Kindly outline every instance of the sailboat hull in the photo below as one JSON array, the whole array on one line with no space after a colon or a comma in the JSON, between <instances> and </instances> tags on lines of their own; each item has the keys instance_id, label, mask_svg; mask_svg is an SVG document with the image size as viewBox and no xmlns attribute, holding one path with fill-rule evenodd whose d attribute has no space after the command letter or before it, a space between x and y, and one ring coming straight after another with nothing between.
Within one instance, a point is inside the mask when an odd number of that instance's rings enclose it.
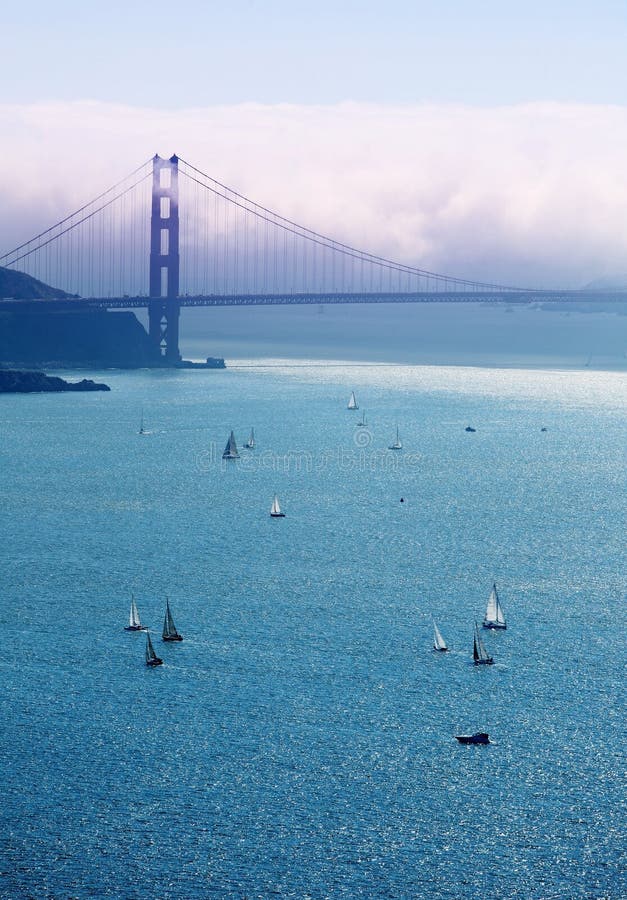
<instances>
[{"instance_id":1,"label":"sailboat hull","mask_svg":"<svg viewBox=\"0 0 627 900\"><path fill-rule=\"evenodd\" d=\"M493 658L489 657L485 659L476 659L474 660L474 664L475 666L484 665L491 665L495 664Z\"/></svg>"},{"instance_id":2,"label":"sailboat hull","mask_svg":"<svg viewBox=\"0 0 627 900\"><path fill-rule=\"evenodd\" d=\"M280 512L276 513L277 512L271 512L270 515L273 518L281 518L285 517L285 513Z\"/></svg>"},{"instance_id":3,"label":"sailboat hull","mask_svg":"<svg viewBox=\"0 0 627 900\"><path fill-rule=\"evenodd\" d=\"M149 667L155 667L159 666L163 664L163 660L157 657L154 658L146 661L146 666Z\"/></svg>"},{"instance_id":4,"label":"sailboat hull","mask_svg":"<svg viewBox=\"0 0 627 900\"><path fill-rule=\"evenodd\" d=\"M183 640L183 636L176 634L178 635L166 635L162 636L162 640L165 642L179 642Z\"/></svg>"},{"instance_id":5,"label":"sailboat hull","mask_svg":"<svg viewBox=\"0 0 627 900\"><path fill-rule=\"evenodd\" d=\"M126 631L134 632L141 631L145 631L148 629L144 626L140 625L130 625L124 627L125 632Z\"/></svg>"},{"instance_id":6,"label":"sailboat hull","mask_svg":"<svg viewBox=\"0 0 627 900\"><path fill-rule=\"evenodd\" d=\"M449 652L449 648L447 647L438 647L434 645L433 650L435 651L433 652L438 652L442 653Z\"/></svg>"},{"instance_id":7,"label":"sailboat hull","mask_svg":"<svg viewBox=\"0 0 627 900\"><path fill-rule=\"evenodd\" d=\"M500 630L504 630L508 627L505 623L501 623L490 621L484 621L482 624L484 628L489 629Z\"/></svg>"}]
</instances>

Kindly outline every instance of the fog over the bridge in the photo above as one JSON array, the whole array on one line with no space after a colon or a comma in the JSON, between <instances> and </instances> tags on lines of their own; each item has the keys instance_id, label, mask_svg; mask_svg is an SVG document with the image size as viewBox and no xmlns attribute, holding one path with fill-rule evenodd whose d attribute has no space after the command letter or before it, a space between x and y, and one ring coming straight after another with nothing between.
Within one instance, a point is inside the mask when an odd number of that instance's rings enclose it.
<instances>
[{"instance_id":1,"label":"fog over the bridge","mask_svg":"<svg viewBox=\"0 0 627 900\"><path fill-rule=\"evenodd\" d=\"M5 146L0 185L5 213L0 224L0 249L7 250L61 218L153 154L178 153L218 179L288 217L358 247L420 267L479 280L534 286L580 287L600 277L619 281L627 268L627 188L623 174L627 148L627 108L541 103L493 108L452 105L384 106L346 103L333 106L262 105L249 104L189 110L158 111L109 104L80 102L0 106L0 114L12 141Z\"/></svg>"}]
</instances>

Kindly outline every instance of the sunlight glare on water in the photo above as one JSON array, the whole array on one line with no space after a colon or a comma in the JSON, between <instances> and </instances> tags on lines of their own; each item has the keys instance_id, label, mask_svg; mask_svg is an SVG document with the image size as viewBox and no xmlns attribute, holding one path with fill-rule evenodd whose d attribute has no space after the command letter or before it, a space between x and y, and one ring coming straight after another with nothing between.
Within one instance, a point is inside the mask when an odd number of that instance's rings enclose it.
<instances>
[{"instance_id":1,"label":"sunlight glare on water","mask_svg":"<svg viewBox=\"0 0 627 900\"><path fill-rule=\"evenodd\" d=\"M224 372L169 371L89 374L112 385L111 394L7 395L0 398L3 564L1 578L4 802L1 809L1 897L265 897L618 898L626 894L621 871L624 728L625 375L606 372L555 372L273 362L258 366L241 359ZM472 666L472 625L482 619L493 579L498 584L509 628L483 634L495 666ZM124 632L132 593L165 665L146 669L143 635ZM184 642L173 646L160 641L166 595ZM489 747L461 747L454 735L488 730ZM226 464L220 455L233 428L242 459ZM452 652L432 653L432 615ZM268 510L276 492L287 517L271 520ZM388 451L398 424L403 451ZM257 448L240 449L254 425ZM345 409L353 389L361 410ZM149 435L137 435L142 408Z\"/></svg>"}]
</instances>

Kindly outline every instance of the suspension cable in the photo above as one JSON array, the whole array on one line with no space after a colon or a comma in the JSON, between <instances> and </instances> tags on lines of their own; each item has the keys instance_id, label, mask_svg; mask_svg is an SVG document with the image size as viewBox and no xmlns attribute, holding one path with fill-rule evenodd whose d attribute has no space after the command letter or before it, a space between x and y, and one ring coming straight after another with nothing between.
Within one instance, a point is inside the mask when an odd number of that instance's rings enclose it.
<instances>
[{"instance_id":1,"label":"suspension cable","mask_svg":"<svg viewBox=\"0 0 627 900\"><path fill-rule=\"evenodd\" d=\"M131 191L148 178L152 176L152 172L148 172L144 176L99 207L68 226L63 230L11 260L7 264L8 267L12 266L21 260L38 251L47 245L57 240L111 205L126 194ZM34 242L38 238L34 238L12 251L14 253ZM63 223L59 223L43 232L39 236L43 236ZM73 215L77 215L80 211L68 217L61 221L66 222L72 219ZM0 258L1 261L12 254L10 253ZM90 204L86 204L81 210L88 208ZM109 193L108 191L101 195L101 197Z\"/></svg>"},{"instance_id":2,"label":"suspension cable","mask_svg":"<svg viewBox=\"0 0 627 900\"><path fill-rule=\"evenodd\" d=\"M354 258L366 259L373 264L396 271L443 280L460 285L477 287L484 289L522 291L533 293L533 289L475 281L454 276L450 276L400 263L350 246L299 224L252 200L203 172L179 156L179 161L199 175L240 200L241 203L223 194L218 190L200 181L181 169L179 171L186 177L225 200L251 212L274 225L327 248Z\"/></svg>"},{"instance_id":3,"label":"suspension cable","mask_svg":"<svg viewBox=\"0 0 627 900\"><path fill-rule=\"evenodd\" d=\"M97 196L74 212L66 216L58 222L27 241L14 248L10 251L0 256L0 263L9 257L48 234L75 217L113 191L131 178L152 161L152 158L144 162L129 174L102 193ZM99 209L104 209L107 203ZM44 247L46 243L39 245ZM84 221L90 217L85 217Z\"/></svg>"}]
</instances>

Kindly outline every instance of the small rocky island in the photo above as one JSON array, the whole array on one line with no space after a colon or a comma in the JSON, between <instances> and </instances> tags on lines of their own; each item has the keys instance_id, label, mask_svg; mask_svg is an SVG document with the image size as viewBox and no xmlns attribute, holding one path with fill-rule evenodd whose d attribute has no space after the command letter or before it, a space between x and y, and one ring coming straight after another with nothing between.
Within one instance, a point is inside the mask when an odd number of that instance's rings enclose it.
<instances>
[{"instance_id":1,"label":"small rocky island","mask_svg":"<svg viewBox=\"0 0 627 900\"><path fill-rule=\"evenodd\" d=\"M84 379L78 382L68 382L58 376L49 376L42 372L32 371L4 370L0 368L0 393L64 392L105 391L110 391L110 387L103 383L97 383L92 380Z\"/></svg>"}]
</instances>

